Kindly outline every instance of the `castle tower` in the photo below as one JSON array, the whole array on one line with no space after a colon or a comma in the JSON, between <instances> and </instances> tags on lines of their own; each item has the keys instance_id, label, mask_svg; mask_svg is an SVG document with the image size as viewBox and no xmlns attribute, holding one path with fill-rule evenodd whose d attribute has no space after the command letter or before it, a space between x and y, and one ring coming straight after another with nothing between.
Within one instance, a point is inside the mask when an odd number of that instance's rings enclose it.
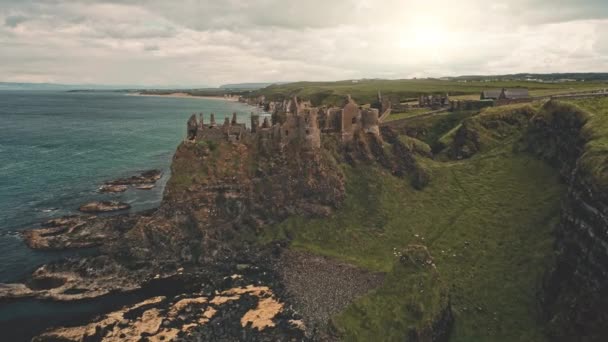
<instances>
[{"instance_id":1,"label":"castle tower","mask_svg":"<svg viewBox=\"0 0 608 342\"><path fill-rule=\"evenodd\" d=\"M200 129L204 129L204 115L201 111L201 113L199 113L199 127Z\"/></svg>"},{"instance_id":2,"label":"castle tower","mask_svg":"<svg viewBox=\"0 0 608 342\"><path fill-rule=\"evenodd\" d=\"M233 112L232 116L231 125L236 125L237 123L237 113L235 112Z\"/></svg>"},{"instance_id":3,"label":"castle tower","mask_svg":"<svg viewBox=\"0 0 608 342\"><path fill-rule=\"evenodd\" d=\"M196 114L192 114L188 121L187 122L187 139L193 142L196 138L198 130L198 124Z\"/></svg>"},{"instance_id":4,"label":"castle tower","mask_svg":"<svg viewBox=\"0 0 608 342\"><path fill-rule=\"evenodd\" d=\"M317 149L321 147L321 142L320 131L318 125L318 108L307 108L300 111L297 122L298 128L298 134L300 139L303 139L304 143L303 148L307 150Z\"/></svg>"},{"instance_id":5,"label":"castle tower","mask_svg":"<svg viewBox=\"0 0 608 342\"><path fill-rule=\"evenodd\" d=\"M230 120L228 116L227 115L224 119L224 122L221 128L222 131L226 134L228 134L230 130L231 124Z\"/></svg>"},{"instance_id":6,"label":"castle tower","mask_svg":"<svg viewBox=\"0 0 608 342\"><path fill-rule=\"evenodd\" d=\"M348 98L348 102L343 109L341 115L341 125L340 130L342 137L342 141L348 141L352 140L355 131L358 126L358 122L360 115L360 110L357 104L352 99L349 94Z\"/></svg>"},{"instance_id":7,"label":"castle tower","mask_svg":"<svg viewBox=\"0 0 608 342\"><path fill-rule=\"evenodd\" d=\"M293 98L289 101L288 108L287 107L288 112L294 115L298 115L299 108L299 104L297 96L293 96Z\"/></svg>"},{"instance_id":8,"label":"castle tower","mask_svg":"<svg viewBox=\"0 0 608 342\"><path fill-rule=\"evenodd\" d=\"M216 124L215 117L214 113L211 113L210 118L210 128L212 128L216 127Z\"/></svg>"},{"instance_id":9,"label":"castle tower","mask_svg":"<svg viewBox=\"0 0 608 342\"><path fill-rule=\"evenodd\" d=\"M365 109L361 111L361 128L364 133L371 134L378 136L380 136L379 121L379 113L377 109Z\"/></svg>"},{"instance_id":10,"label":"castle tower","mask_svg":"<svg viewBox=\"0 0 608 342\"><path fill-rule=\"evenodd\" d=\"M257 115L253 113L251 113L251 131L252 133L256 133L258 131L259 123L259 115Z\"/></svg>"}]
</instances>

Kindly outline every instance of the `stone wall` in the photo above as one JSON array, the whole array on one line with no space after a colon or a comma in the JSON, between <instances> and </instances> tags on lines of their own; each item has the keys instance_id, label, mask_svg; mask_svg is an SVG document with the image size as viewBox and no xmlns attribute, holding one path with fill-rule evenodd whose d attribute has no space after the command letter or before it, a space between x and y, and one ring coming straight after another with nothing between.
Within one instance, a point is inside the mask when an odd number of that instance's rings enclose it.
<instances>
[{"instance_id":1,"label":"stone wall","mask_svg":"<svg viewBox=\"0 0 608 342\"><path fill-rule=\"evenodd\" d=\"M501 106L514 104L525 103L529 103L533 102L534 98L522 98L518 99L499 99L494 101L494 106Z\"/></svg>"}]
</instances>

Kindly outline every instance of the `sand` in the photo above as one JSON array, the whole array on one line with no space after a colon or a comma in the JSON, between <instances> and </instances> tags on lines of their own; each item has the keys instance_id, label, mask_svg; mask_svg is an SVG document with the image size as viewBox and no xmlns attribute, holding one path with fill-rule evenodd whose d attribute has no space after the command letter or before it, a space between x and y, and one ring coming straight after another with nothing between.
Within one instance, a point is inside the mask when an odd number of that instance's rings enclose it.
<instances>
[{"instance_id":1,"label":"sand","mask_svg":"<svg viewBox=\"0 0 608 342\"><path fill-rule=\"evenodd\" d=\"M166 94L152 94L130 93L126 95L133 96L139 96L158 97L181 98L199 99L214 100L220 100L234 102L238 102L238 97L232 96L234 97L212 96L194 96L187 93L179 92L174 93Z\"/></svg>"}]
</instances>

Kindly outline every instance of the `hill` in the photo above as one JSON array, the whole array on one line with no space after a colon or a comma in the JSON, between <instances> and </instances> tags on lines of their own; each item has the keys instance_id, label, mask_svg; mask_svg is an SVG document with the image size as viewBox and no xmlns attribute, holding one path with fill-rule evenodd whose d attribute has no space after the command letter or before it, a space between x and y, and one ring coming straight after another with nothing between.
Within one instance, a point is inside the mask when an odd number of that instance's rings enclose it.
<instances>
[{"instance_id":1,"label":"hill","mask_svg":"<svg viewBox=\"0 0 608 342\"><path fill-rule=\"evenodd\" d=\"M273 85L278 85L286 83L284 82L269 82L263 83L257 82L259 83L246 83L228 84L222 85L218 88L224 89L239 90L256 90L264 88Z\"/></svg>"},{"instance_id":2,"label":"hill","mask_svg":"<svg viewBox=\"0 0 608 342\"><path fill-rule=\"evenodd\" d=\"M171 333L202 339L237 339L243 336L261 340L301 339L304 333L314 340L383 341L540 341L600 340L606 335L608 274L605 228L608 224L608 130L606 116L607 98L541 101L411 118L403 125L369 123L366 127L320 133L314 108L302 108L302 113L275 112L276 125L251 131L236 122L219 127L201 126L194 115L187 123L189 138L178 147L160 208L136 215L96 218L78 228L42 227L37 234L43 239L60 240L65 248L84 242L99 244L101 253L76 262L64 261L40 268L23 283L1 288L0 297L93 298L111 293L149 287L167 289L156 281L171 281L173 291L157 302L144 304L147 311L133 309L118 326L135 331L144 319L155 321L154 336ZM41 335L41 341L71 336L75 341L97 332L94 321L85 327L59 328ZM252 316L269 318L260 324L274 329L260 330L248 325ZM192 323L202 311L213 308L204 325ZM98 332L106 337L119 322L102 320L107 326ZM358 110L362 118L371 111L349 105L348 110Z\"/></svg>"},{"instance_id":3,"label":"hill","mask_svg":"<svg viewBox=\"0 0 608 342\"><path fill-rule=\"evenodd\" d=\"M416 158L431 174L430 184L422 190L417 190L407 182L371 165L343 166L347 179L346 201L336 215L327 219L292 218L278 225L265 236L269 240L291 237L291 248L315 253L350 262L370 270L389 273L384 285L356 302L334 320L336 328L348 340L404 340L420 319L424 320L440 308L438 299L443 287L448 289L455 325L450 341L493 340L544 341L543 328L536 322L539 315L535 295L545 271L552 263L553 228L559 219L559 200L566 190L559 180L559 173L548 165L526 153L513 151L513 146L524 133L523 127L514 127L489 139L484 151L467 160L433 160L420 155ZM426 246L441 279L441 284L428 279L418 286L410 287L412 273L403 271L398 264L400 253L413 245ZM494 113L488 112L467 120L483 120ZM401 135L403 140L425 145L420 140Z\"/></svg>"},{"instance_id":4,"label":"hill","mask_svg":"<svg viewBox=\"0 0 608 342\"><path fill-rule=\"evenodd\" d=\"M424 94L448 94L452 96L472 96L478 99L480 94L483 90L492 89L525 87L529 89L531 96L543 96L553 94L587 91L608 88L608 83L602 81L588 82L546 83L526 81L468 81L429 79L385 80L373 79L375 80L354 80L334 82L301 82L270 86L253 92L249 96L264 96L270 100L278 100L295 96L312 101L314 105L338 105L343 104L345 96L349 94L359 103L373 103L379 90L384 95L404 101L413 100Z\"/></svg>"}]
</instances>

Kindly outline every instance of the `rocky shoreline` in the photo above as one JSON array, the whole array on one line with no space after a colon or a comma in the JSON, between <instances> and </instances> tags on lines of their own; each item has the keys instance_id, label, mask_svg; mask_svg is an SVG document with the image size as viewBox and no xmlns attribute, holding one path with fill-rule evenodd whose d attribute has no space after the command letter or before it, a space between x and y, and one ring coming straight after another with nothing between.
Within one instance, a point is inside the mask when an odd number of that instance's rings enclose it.
<instances>
[{"instance_id":1,"label":"rocky shoreline","mask_svg":"<svg viewBox=\"0 0 608 342\"><path fill-rule=\"evenodd\" d=\"M299 341L306 340L305 327L300 316L286 303L284 290L277 281L272 267L263 268L255 265L273 265L276 257L271 249L255 253L254 259L247 259L247 253L242 254L240 260L244 264L226 263L195 270L179 268L168 274L151 275L142 288L170 286L175 294L161 294L150 297L140 302L100 316L85 325L51 328L37 337L33 341L80 341L84 340L103 341L121 340L138 341L144 336L153 341L169 341L177 339L210 341L225 340L266 340Z\"/></svg>"},{"instance_id":2,"label":"rocky shoreline","mask_svg":"<svg viewBox=\"0 0 608 342\"><path fill-rule=\"evenodd\" d=\"M383 134L402 158L392 160L380 146L383 137L375 134L357 134L351 143L335 143L327 153L309 149L295 141L280 146L250 138L237 141L186 141L178 147L172 162L172 176L167 184L160 207L140 214L90 215L128 209L127 204L116 201L90 203L80 208L88 214L55 219L45 223L43 227L22 233L27 244L32 249L59 250L96 247L98 253L93 256L69 259L41 266L21 284L0 284L0 300L30 298L68 302L97 298L119 293L130 293L169 283L183 290L179 295L158 295L115 312L107 312L84 326L52 328L41 334L37 341L72 340L104 341L120 339L138 341L145 335L150 340L177 339L210 341L223 340L334 340L329 318L345 308L357 298L383 283L384 275L368 273L353 266L314 256L289 252L286 244L260 245L256 237L264 227L281 221L292 215L326 217L340 206L345 196L345 178L335 159L351 164L375 162L397 175L420 172L411 151L386 130ZM132 177L106 182L102 187L108 191L126 191L124 187L148 188L163 175L158 171L150 171Z\"/></svg>"},{"instance_id":3,"label":"rocky shoreline","mask_svg":"<svg viewBox=\"0 0 608 342\"><path fill-rule=\"evenodd\" d=\"M141 190L149 190L155 187L157 181L161 179L163 173L159 170L147 170L149 171L144 171L139 174L126 178L121 178L114 180L105 182L104 184L99 187L98 191L102 193L121 193L127 191L131 187Z\"/></svg>"},{"instance_id":4,"label":"rocky shoreline","mask_svg":"<svg viewBox=\"0 0 608 342\"><path fill-rule=\"evenodd\" d=\"M127 210L132 207L127 203L116 201L95 201L84 204L79 207L79 211L85 213L103 213L119 211Z\"/></svg>"}]
</instances>

